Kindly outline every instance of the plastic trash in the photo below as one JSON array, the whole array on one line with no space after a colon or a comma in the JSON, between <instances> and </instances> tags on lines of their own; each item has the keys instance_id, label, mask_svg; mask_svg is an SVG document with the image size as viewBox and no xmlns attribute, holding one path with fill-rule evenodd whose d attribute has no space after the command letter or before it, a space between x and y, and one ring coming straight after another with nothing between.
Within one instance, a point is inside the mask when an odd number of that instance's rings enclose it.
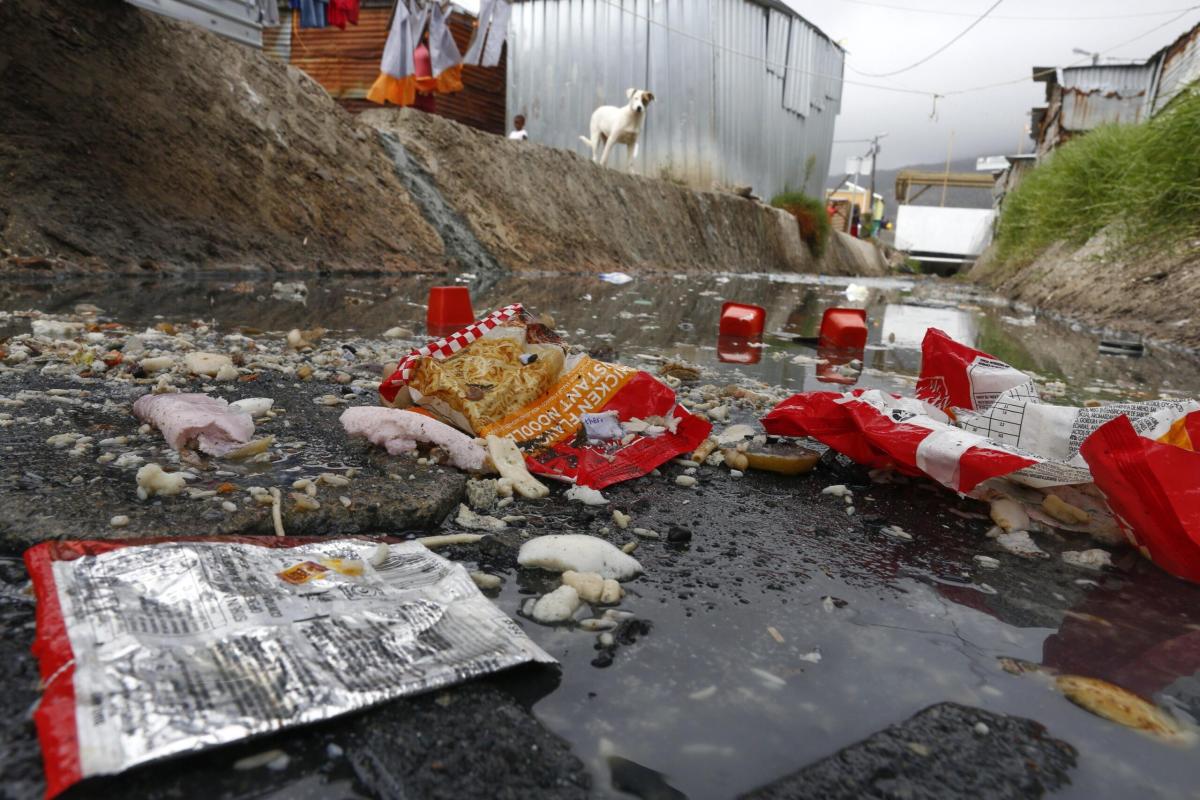
<instances>
[{"instance_id":1,"label":"plastic trash","mask_svg":"<svg viewBox=\"0 0 1200 800\"><path fill-rule=\"evenodd\" d=\"M749 339L754 339L761 336L764 330L766 315L765 309L759 306L728 301L723 304L719 321L719 336Z\"/></svg>"},{"instance_id":2,"label":"plastic trash","mask_svg":"<svg viewBox=\"0 0 1200 800\"><path fill-rule=\"evenodd\" d=\"M598 276L601 281L616 285L623 285L633 281L633 277L623 272L610 272L608 273L602 273Z\"/></svg>"},{"instance_id":3,"label":"plastic trash","mask_svg":"<svg viewBox=\"0 0 1200 800\"><path fill-rule=\"evenodd\" d=\"M426 322L429 333L434 336L443 336L472 323L475 319L468 288L463 286L438 286L430 288L427 307Z\"/></svg>"},{"instance_id":4,"label":"plastic trash","mask_svg":"<svg viewBox=\"0 0 1200 800\"><path fill-rule=\"evenodd\" d=\"M1200 582L1200 493L1195 477L1200 471L1200 402L1156 400L1080 408L1043 404L1031 377L989 355L955 342L938 329L929 329L923 343L923 362L916 398L904 398L877 390L857 390L849 393L813 392L796 395L780 403L761 421L768 434L810 436L866 466L931 477L948 488L986 501L1007 496L1023 504L1030 516L1045 525L1088 532L1106 541L1123 534L1159 566L1179 577ZM1044 502L1049 494L1073 507L1080 513L1072 524L1063 513L1047 513Z\"/></svg>"},{"instance_id":5,"label":"plastic trash","mask_svg":"<svg viewBox=\"0 0 1200 800\"><path fill-rule=\"evenodd\" d=\"M380 398L388 405L415 403L424 412L474 437L512 438L522 449L530 472L598 489L643 475L680 454L690 453L709 435L711 424L683 409L671 388L648 373L591 358L566 346L553 330L516 304L499 310L472 325L410 352L380 387ZM584 424L585 415L614 411L623 429L621 437L589 439Z\"/></svg>"},{"instance_id":6,"label":"plastic trash","mask_svg":"<svg viewBox=\"0 0 1200 800\"><path fill-rule=\"evenodd\" d=\"M406 695L426 692L527 662L555 663L482 594L464 567L437 556L417 542L389 545L356 539L285 540L257 538L158 542L147 544L60 540L37 545L24 554L39 605L35 649L45 690L34 717L43 751L49 797L90 776L117 773L139 764L326 719Z\"/></svg>"}]
</instances>

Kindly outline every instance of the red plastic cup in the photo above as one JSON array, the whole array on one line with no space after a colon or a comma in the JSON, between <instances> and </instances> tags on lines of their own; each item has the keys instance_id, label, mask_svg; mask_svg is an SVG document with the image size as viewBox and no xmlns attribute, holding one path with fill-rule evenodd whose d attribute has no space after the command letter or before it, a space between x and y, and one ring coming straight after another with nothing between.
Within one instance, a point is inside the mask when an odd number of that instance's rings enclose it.
<instances>
[{"instance_id":1,"label":"red plastic cup","mask_svg":"<svg viewBox=\"0 0 1200 800\"><path fill-rule=\"evenodd\" d=\"M429 333L434 336L445 336L473 323L475 319L468 288L460 286L437 286L430 289L428 298L426 322Z\"/></svg>"},{"instance_id":2,"label":"red plastic cup","mask_svg":"<svg viewBox=\"0 0 1200 800\"><path fill-rule=\"evenodd\" d=\"M824 313L819 335L819 347L845 351L860 351L865 348L868 335L865 310L848 308L829 308Z\"/></svg>"},{"instance_id":3,"label":"red plastic cup","mask_svg":"<svg viewBox=\"0 0 1200 800\"><path fill-rule=\"evenodd\" d=\"M760 362L762 351L760 338L748 339L743 337L725 336L718 336L717 352L719 361L726 363L749 364L755 364Z\"/></svg>"},{"instance_id":4,"label":"red plastic cup","mask_svg":"<svg viewBox=\"0 0 1200 800\"><path fill-rule=\"evenodd\" d=\"M719 337L735 337L745 339L751 339L761 336L764 330L766 315L765 309L758 306L738 303L730 301L723 304L719 324Z\"/></svg>"}]
</instances>

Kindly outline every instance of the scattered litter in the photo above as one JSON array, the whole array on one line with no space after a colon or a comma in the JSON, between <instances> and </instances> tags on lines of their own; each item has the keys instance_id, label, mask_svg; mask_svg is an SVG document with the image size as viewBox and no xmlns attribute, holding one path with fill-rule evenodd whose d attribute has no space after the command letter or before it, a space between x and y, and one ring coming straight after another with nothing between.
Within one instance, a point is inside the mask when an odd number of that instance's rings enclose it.
<instances>
[{"instance_id":1,"label":"scattered litter","mask_svg":"<svg viewBox=\"0 0 1200 800\"><path fill-rule=\"evenodd\" d=\"M767 631L774 640L778 643L783 644L785 641L784 637L781 634L775 627L771 626L767 626Z\"/></svg>"},{"instance_id":2,"label":"scattered litter","mask_svg":"<svg viewBox=\"0 0 1200 800\"><path fill-rule=\"evenodd\" d=\"M1008 498L1001 498L992 501L990 505L990 516L994 523L1005 532L1022 531L1028 530L1030 523L1030 519L1023 506L1016 501Z\"/></svg>"},{"instance_id":3,"label":"scattered litter","mask_svg":"<svg viewBox=\"0 0 1200 800\"><path fill-rule=\"evenodd\" d=\"M408 353L378 388L383 402L388 405L416 403L424 411L472 435L512 437L530 471L598 489L643 475L678 455L692 452L711 432L709 424L680 405L667 381L622 365L604 362L567 347L544 315L540 321L517 303L499 310L461 331ZM622 433L617 438L611 411L619 411ZM583 418L595 414L591 440Z\"/></svg>"},{"instance_id":4,"label":"scattered litter","mask_svg":"<svg viewBox=\"0 0 1200 800\"><path fill-rule=\"evenodd\" d=\"M890 537L903 541L913 541L913 536L897 525L891 524L881 527L881 532Z\"/></svg>"},{"instance_id":5,"label":"scattered litter","mask_svg":"<svg viewBox=\"0 0 1200 800\"><path fill-rule=\"evenodd\" d=\"M272 509L271 510L274 534L278 537L286 536L282 520L282 498L280 490L273 486L269 491Z\"/></svg>"},{"instance_id":6,"label":"scattered litter","mask_svg":"<svg viewBox=\"0 0 1200 800\"><path fill-rule=\"evenodd\" d=\"M1192 739L1195 735L1188 732L1169 714L1149 701L1118 686L1100 679L1073 675L1060 675L1055 682L1056 686L1068 699L1090 712L1113 722L1166 739Z\"/></svg>"},{"instance_id":7,"label":"scattered litter","mask_svg":"<svg viewBox=\"0 0 1200 800\"><path fill-rule=\"evenodd\" d=\"M484 591L493 591L499 589L503 584L503 578L495 575L483 572L476 571L470 573L470 576L477 586Z\"/></svg>"},{"instance_id":8,"label":"scattered litter","mask_svg":"<svg viewBox=\"0 0 1200 800\"><path fill-rule=\"evenodd\" d=\"M697 483L696 478L690 475L680 475L675 478L675 484L679 486L687 488L694 487Z\"/></svg>"},{"instance_id":9,"label":"scattered litter","mask_svg":"<svg viewBox=\"0 0 1200 800\"><path fill-rule=\"evenodd\" d=\"M689 696L690 699L697 701L702 701L707 700L715 696L718 690L718 687L714 685L710 685L710 686L692 693Z\"/></svg>"},{"instance_id":10,"label":"scattered litter","mask_svg":"<svg viewBox=\"0 0 1200 800\"><path fill-rule=\"evenodd\" d=\"M864 302L868 299L869 291L865 285L853 283L849 283L844 291L844 295L849 302Z\"/></svg>"},{"instance_id":11,"label":"scattered litter","mask_svg":"<svg viewBox=\"0 0 1200 800\"><path fill-rule=\"evenodd\" d=\"M813 650L808 653L798 656L799 660L815 664L820 663L822 659L822 656L819 650Z\"/></svg>"},{"instance_id":12,"label":"scattered litter","mask_svg":"<svg viewBox=\"0 0 1200 800\"><path fill-rule=\"evenodd\" d=\"M145 395L133 403L133 412L138 418L160 430L168 444L176 451L195 443L201 451L217 456L223 456L245 445L254 434L254 423L250 414L239 408L233 408L223 399L201 394L176 393L157 395Z\"/></svg>"},{"instance_id":13,"label":"scattered litter","mask_svg":"<svg viewBox=\"0 0 1200 800\"><path fill-rule=\"evenodd\" d=\"M631 530L638 537L645 539L658 539L662 537L656 531L642 527L636 527Z\"/></svg>"},{"instance_id":14,"label":"scattered litter","mask_svg":"<svg viewBox=\"0 0 1200 800\"><path fill-rule=\"evenodd\" d=\"M562 584L574 587L583 602L594 604L611 605L619 602L624 593L618 581L610 578L607 579L596 573L583 573L570 570L562 572Z\"/></svg>"},{"instance_id":15,"label":"scattered litter","mask_svg":"<svg viewBox=\"0 0 1200 800\"><path fill-rule=\"evenodd\" d=\"M555 663L475 587L464 567L434 555L417 543L390 545L391 557L370 570L361 567L378 549L374 542L343 538L279 547L232 541L171 542L113 547L111 542L54 541L35 546L26 553L39 608L55 608L58 613L39 616L36 647L42 675L58 675L72 665L73 680L47 682L42 705L65 708L76 724L64 727L50 715L35 715L46 761L47 794L58 795L79 780L99 774L116 774L139 764L328 719L398 697L425 692L530 661ZM239 614L210 615L202 633L181 624L175 636L161 636L163 619L189 620L206 599L225 609L242 600ZM161 692L161 676L183 670L195 680ZM414 661L411 647L419 635L439 644ZM286 580L289 571L303 564L310 577L296 586ZM335 649L318 658L314 641ZM396 613L396 608L421 608L417 616ZM107 647L117 637L124 637L129 646ZM353 560L359 569L334 569ZM258 762L264 766L278 759L277 754ZM78 684L92 687L88 692L73 691ZM88 741L105 744L81 751ZM335 596L336 619L328 617Z\"/></svg>"},{"instance_id":16,"label":"scattered litter","mask_svg":"<svg viewBox=\"0 0 1200 800\"><path fill-rule=\"evenodd\" d=\"M981 736L985 736L989 734L990 730L986 723L981 721L976 723L973 728L974 733Z\"/></svg>"},{"instance_id":17,"label":"scattered litter","mask_svg":"<svg viewBox=\"0 0 1200 800\"><path fill-rule=\"evenodd\" d=\"M508 525L502 520L492 516L477 514L464 504L460 504L455 520L456 524L468 529L493 531L505 529Z\"/></svg>"},{"instance_id":18,"label":"scattered litter","mask_svg":"<svg viewBox=\"0 0 1200 800\"><path fill-rule=\"evenodd\" d=\"M199 352L191 352L184 355L184 366L190 373L201 376L214 377L225 367L233 368L231 357L222 354Z\"/></svg>"},{"instance_id":19,"label":"scattered litter","mask_svg":"<svg viewBox=\"0 0 1200 800\"><path fill-rule=\"evenodd\" d=\"M601 281L616 285L623 285L633 281L633 278L627 274L622 272L599 273L598 277Z\"/></svg>"},{"instance_id":20,"label":"scattered litter","mask_svg":"<svg viewBox=\"0 0 1200 800\"><path fill-rule=\"evenodd\" d=\"M753 437L756 433L755 429L749 425L743 424L735 424L724 429L716 438L717 445L726 446L735 445L742 441Z\"/></svg>"},{"instance_id":21,"label":"scattered litter","mask_svg":"<svg viewBox=\"0 0 1200 800\"><path fill-rule=\"evenodd\" d=\"M109 523L111 527L124 527L130 524L130 517L123 515L112 516Z\"/></svg>"},{"instance_id":22,"label":"scattered litter","mask_svg":"<svg viewBox=\"0 0 1200 800\"><path fill-rule=\"evenodd\" d=\"M953 341L944 333L931 327L923 339L921 373L913 399L870 388L849 393L807 392L785 399L760 421L767 433L779 436L811 436L872 469L888 468L924 475L962 495L991 502L990 515L1007 536L999 541L1028 555L1036 555L1027 531L1048 527L1087 532L1104 543L1130 539L1140 551L1169 573L1200 583L1200 531L1196 530L1195 504L1146 502L1149 497L1191 497L1200 456L1190 445L1200 427L1200 402L1190 399L1116 402L1094 407L1059 406L1041 401L1034 378L987 354Z\"/></svg>"},{"instance_id":23,"label":"scattered litter","mask_svg":"<svg viewBox=\"0 0 1200 800\"><path fill-rule=\"evenodd\" d=\"M973 559L979 567L986 569L997 569L1001 566L1001 562L997 559L986 555L978 554L972 557Z\"/></svg>"},{"instance_id":24,"label":"scattered litter","mask_svg":"<svg viewBox=\"0 0 1200 800\"><path fill-rule=\"evenodd\" d=\"M1111 553L1105 550L1097 548L1081 551L1062 551L1062 560L1069 565L1085 569L1098 570L1112 566Z\"/></svg>"},{"instance_id":25,"label":"scattered litter","mask_svg":"<svg viewBox=\"0 0 1200 800\"><path fill-rule=\"evenodd\" d=\"M528 568L539 568L555 572L575 571L597 573L604 578L610 578L620 581L634 577L643 571L639 562L602 539L582 534L557 534L537 537L526 542L521 546L518 556L520 566Z\"/></svg>"},{"instance_id":26,"label":"scattered litter","mask_svg":"<svg viewBox=\"0 0 1200 800\"><path fill-rule=\"evenodd\" d=\"M417 538L416 541L428 549L436 549L442 547L473 544L477 543L486 537L480 534L476 534L458 533L459 534L451 534L435 535Z\"/></svg>"},{"instance_id":27,"label":"scattered litter","mask_svg":"<svg viewBox=\"0 0 1200 800\"><path fill-rule=\"evenodd\" d=\"M787 685L786 680L777 676L772 673L760 668L755 667L751 667L750 671L754 674L759 677L763 684L768 688L777 689Z\"/></svg>"},{"instance_id":28,"label":"scattered litter","mask_svg":"<svg viewBox=\"0 0 1200 800\"><path fill-rule=\"evenodd\" d=\"M1036 545L1027 531L1016 531L1009 533L1002 533L993 537L999 546L1012 554L1028 558L1049 558L1047 554Z\"/></svg>"},{"instance_id":29,"label":"scattered litter","mask_svg":"<svg viewBox=\"0 0 1200 800\"><path fill-rule=\"evenodd\" d=\"M572 586L564 585L538 599L531 608L530 615L535 621L545 624L551 624L564 622L572 618L581 605L581 600L576 590Z\"/></svg>"},{"instance_id":30,"label":"scattered litter","mask_svg":"<svg viewBox=\"0 0 1200 800\"><path fill-rule=\"evenodd\" d=\"M604 497L600 491L584 486L576 484L567 490L564 496L569 500L577 501L590 506L603 505L609 503L608 499Z\"/></svg>"},{"instance_id":31,"label":"scattered litter","mask_svg":"<svg viewBox=\"0 0 1200 800\"><path fill-rule=\"evenodd\" d=\"M31 331L33 336L47 339L62 340L68 340L76 338L83 333L84 327L83 323L39 319L31 320Z\"/></svg>"},{"instance_id":32,"label":"scattered litter","mask_svg":"<svg viewBox=\"0 0 1200 800\"><path fill-rule=\"evenodd\" d=\"M701 463L705 462L717 447L717 441L710 437L705 440L691 455L690 460L696 463Z\"/></svg>"},{"instance_id":33,"label":"scattered litter","mask_svg":"<svg viewBox=\"0 0 1200 800\"><path fill-rule=\"evenodd\" d=\"M246 771L266 766L275 769L285 768L289 761L289 757L283 750L273 749L239 759L233 765L234 770ZM284 766L281 767L271 766L278 763Z\"/></svg>"},{"instance_id":34,"label":"scattered litter","mask_svg":"<svg viewBox=\"0 0 1200 800\"><path fill-rule=\"evenodd\" d=\"M510 482L514 491L526 498L535 499L546 497L549 493L549 489L533 477L527 469L524 457L511 437L501 438L490 434L486 439L488 453L495 468L503 478Z\"/></svg>"},{"instance_id":35,"label":"scattered litter","mask_svg":"<svg viewBox=\"0 0 1200 800\"><path fill-rule=\"evenodd\" d=\"M587 438L596 441L603 441L621 439L625 434L618 420L618 414L615 410L605 412L587 413L582 416L582 420Z\"/></svg>"},{"instance_id":36,"label":"scattered litter","mask_svg":"<svg viewBox=\"0 0 1200 800\"><path fill-rule=\"evenodd\" d=\"M476 511L487 511L497 504L497 481L493 479L469 479L466 484L466 494L467 506Z\"/></svg>"},{"instance_id":37,"label":"scattered litter","mask_svg":"<svg viewBox=\"0 0 1200 800\"><path fill-rule=\"evenodd\" d=\"M845 484L838 484L829 486L822 489L821 494L842 498L853 498L853 492Z\"/></svg>"},{"instance_id":38,"label":"scattered litter","mask_svg":"<svg viewBox=\"0 0 1200 800\"><path fill-rule=\"evenodd\" d=\"M186 476L182 473L166 473L158 464L150 463L140 468L136 474L137 490L138 497L144 501L153 496L170 496L180 494L186 487Z\"/></svg>"},{"instance_id":39,"label":"scattered litter","mask_svg":"<svg viewBox=\"0 0 1200 800\"><path fill-rule=\"evenodd\" d=\"M270 398L247 398L241 400L235 401L229 404L231 407L236 408L248 414L253 418L258 418L267 414L272 408L274 404L274 400Z\"/></svg>"},{"instance_id":40,"label":"scattered litter","mask_svg":"<svg viewBox=\"0 0 1200 800\"><path fill-rule=\"evenodd\" d=\"M363 406L350 408L342 413L340 421L348 435L366 437L371 443L384 448L393 456L416 451L418 441L442 447L449 455L453 464L461 469L477 471L483 468L486 452L474 439L451 427L427 416L399 409Z\"/></svg>"},{"instance_id":41,"label":"scattered litter","mask_svg":"<svg viewBox=\"0 0 1200 800\"><path fill-rule=\"evenodd\" d=\"M621 529L627 529L632 519L631 515L624 513L617 509L613 509L612 518L617 527Z\"/></svg>"},{"instance_id":42,"label":"scattered litter","mask_svg":"<svg viewBox=\"0 0 1200 800\"><path fill-rule=\"evenodd\" d=\"M1087 525L1091 520L1091 515L1085 511L1053 494L1047 494L1042 503L1043 510L1053 518L1068 525Z\"/></svg>"}]
</instances>

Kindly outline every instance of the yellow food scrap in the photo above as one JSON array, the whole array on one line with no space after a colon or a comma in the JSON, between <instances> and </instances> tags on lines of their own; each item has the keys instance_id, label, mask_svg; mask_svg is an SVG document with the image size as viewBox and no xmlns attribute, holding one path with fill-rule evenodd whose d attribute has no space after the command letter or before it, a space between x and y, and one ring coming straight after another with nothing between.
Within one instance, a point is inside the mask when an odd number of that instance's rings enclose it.
<instances>
[{"instance_id":1,"label":"yellow food scrap","mask_svg":"<svg viewBox=\"0 0 1200 800\"><path fill-rule=\"evenodd\" d=\"M1049 515L1060 522L1070 525L1085 525L1090 523L1091 517L1089 513L1065 501L1053 494L1047 494L1042 503L1043 510Z\"/></svg>"},{"instance_id":2,"label":"yellow food scrap","mask_svg":"<svg viewBox=\"0 0 1200 800\"><path fill-rule=\"evenodd\" d=\"M1070 700L1091 713L1130 728L1144 731L1163 738L1179 738L1184 731L1176 720L1151 702L1116 685L1099 679L1073 675L1064 675L1057 678L1056 683L1059 690Z\"/></svg>"}]
</instances>

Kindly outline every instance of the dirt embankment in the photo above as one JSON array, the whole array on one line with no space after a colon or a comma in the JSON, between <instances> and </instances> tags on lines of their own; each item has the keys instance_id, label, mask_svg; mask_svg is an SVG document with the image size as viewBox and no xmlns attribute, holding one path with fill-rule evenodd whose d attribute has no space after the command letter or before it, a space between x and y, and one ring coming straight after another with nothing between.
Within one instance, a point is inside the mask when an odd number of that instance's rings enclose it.
<instances>
[{"instance_id":1,"label":"dirt embankment","mask_svg":"<svg viewBox=\"0 0 1200 800\"><path fill-rule=\"evenodd\" d=\"M1030 265L1022 266L999 264L988 253L966 276L1012 298L1098 326L1140 334L1161 342L1200 350L1200 242L1192 242L1173 251L1141 253L1119 257L1110 255L1109 238L1102 233L1078 250L1062 245L1052 246Z\"/></svg>"},{"instance_id":2,"label":"dirt embankment","mask_svg":"<svg viewBox=\"0 0 1200 800\"><path fill-rule=\"evenodd\" d=\"M846 237L833 241L825 260L815 261L800 238L795 220L782 212L731 194L699 192L664 181L646 178L596 166L579 154L526 142L512 142L463 127L448 120L409 109L386 109L366 111L360 119L393 136L424 167L444 197L470 224L473 234L501 264L513 270L770 271L826 272L832 274L884 274L884 266L873 247L862 249Z\"/></svg>"},{"instance_id":3,"label":"dirt embankment","mask_svg":"<svg viewBox=\"0 0 1200 800\"><path fill-rule=\"evenodd\" d=\"M114 0L6 0L0 8L0 268L185 271L242 269L358 271L527 270L590 271L805 271L847 275L883 274L885 267L873 248L838 236L818 263L800 241L795 222L778 211L733 195L704 192L600 168L570 152L508 141L411 110L377 110L357 119L345 113L316 82L264 54Z\"/></svg>"},{"instance_id":4,"label":"dirt embankment","mask_svg":"<svg viewBox=\"0 0 1200 800\"><path fill-rule=\"evenodd\" d=\"M9 0L0 4L0 208L0 245L22 256L48 255L120 270L257 266L278 269L427 269L442 262L442 242L403 187L373 132L342 111L321 87L299 71L273 62L261 53L114 0Z\"/></svg>"}]
</instances>

